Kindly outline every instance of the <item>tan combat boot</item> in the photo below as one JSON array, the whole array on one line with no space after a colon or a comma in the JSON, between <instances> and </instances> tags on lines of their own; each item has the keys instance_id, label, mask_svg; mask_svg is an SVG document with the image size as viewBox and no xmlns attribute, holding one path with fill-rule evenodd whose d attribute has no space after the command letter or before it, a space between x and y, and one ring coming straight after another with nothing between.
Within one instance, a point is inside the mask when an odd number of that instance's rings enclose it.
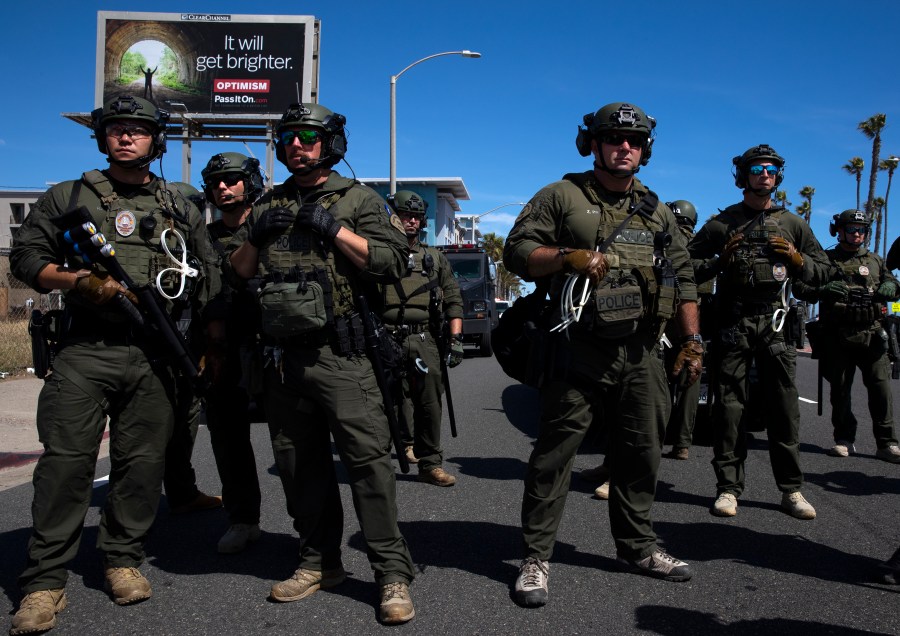
<instances>
[{"instance_id":1,"label":"tan combat boot","mask_svg":"<svg viewBox=\"0 0 900 636\"><path fill-rule=\"evenodd\" d=\"M19 609L13 618L11 627L9 631L10 636L15 636L50 630L57 625L57 614L67 607L67 599L64 589L43 590L29 593L22 599Z\"/></svg>"},{"instance_id":2,"label":"tan combat boot","mask_svg":"<svg viewBox=\"0 0 900 636\"><path fill-rule=\"evenodd\" d=\"M415 612L409 592L408 584L404 582L392 582L382 586L381 591L380 616L383 623L388 624L397 624L404 623L410 620L415 616Z\"/></svg>"},{"instance_id":3,"label":"tan combat boot","mask_svg":"<svg viewBox=\"0 0 900 636\"><path fill-rule=\"evenodd\" d=\"M290 602L303 599L317 591L321 588L325 589L337 586L346 579L346 573L342 567L323 571L298 568L291 578L273 585L271 589L270 598L275 601L282 602Z\"/></svg>"},{"instance_id":4,"label":"tan combat boot","mask_svg":"<svg viewBox=\"0 0 900 636\"><path fill-rule=\"evenodd\" d=\"M105 572L106 581L105 588L117 605L130 605L148 599L152 596L152 590L149 582L136 567L106 567Z\"/></svg>"},{"instance_id":5,"label":"tan combat boot","mask_svg":"<svg viewBox=\"0 0 900 636\"><path fill-rule=\"evenodd\" d=\"M456 478L445 471L440 467L437 467L418 472L418 481L442 487L446 487L453 486L456 482Z\"/></svg>"}]
</instances>

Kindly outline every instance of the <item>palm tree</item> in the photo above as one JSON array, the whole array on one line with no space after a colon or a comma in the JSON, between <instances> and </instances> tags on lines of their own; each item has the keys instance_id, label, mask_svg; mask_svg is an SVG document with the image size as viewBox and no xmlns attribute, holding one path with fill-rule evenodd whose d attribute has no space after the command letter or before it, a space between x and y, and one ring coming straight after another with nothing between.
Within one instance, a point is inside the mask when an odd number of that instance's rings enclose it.
<instances>
[{"instance_id":1,"label":"palm tree","mask_svg":"<svg viewBox=\"0 0 900 636\"><path fill-rule=\"evenodd\" d=\"M519 276L509 271L501 264L498 267L498 297L500 298L512 300L522 295L524 286Z\"/></svg>"},{"instance_id":2,"label":"palm tree","mask_svg":"<svg viewBox=\"0 0 900 636\"><path fill-rule=\"evenodd\" d=\"M796 206L796 210L797 214L805 219L808 224L811 213L811 204L809 200L804 200L800 205Z\"/></svg>"},{"instance_id":3,"label":"palm tree","mask_svg":"<svg viewBox=\"0 0 900 636\"><path fill-rule=\"evenodd\" d=\"M856 177L856 209L860 209L860 193L861 179L865 164L864 160L860 157L853 157L848 163L843 166L843 170Z\"/></svg>"},{"instance_id":4,"label":"palm tree","mask_svg":"<svg viewBox=\"0 0 900 636\"><path fill-rule=\"evenodd\" d=\"M888 174L888 182L886 192L884 199L884 240L882 254L883 258L886 258L888 237L888 203L893 173L900 163L900 157L895 156L891 156L887 159L882 161L879 165L879 170L887 170ZM877 253L877 244L876 251Z\"/></svg>"},{"instance_id":5,"label":"palm tree","mask_svg":"<svg viewBox=\"0 0 900 636\"><path fill-rule=\"evenodd\" d=\"M504 245L504 237L500 236L493 232L490 232L483 235L482 240L482 246L493 261L500 263L502 260Z\"/></svg>"},{"instance_id":6,"label":"palm tree","mask_svg":"<svg viewBox=\"0 0 900 636\"><path fill-rule=\"evenodd\" d=\"M777 204L786 209L790 207L793 204L787 200L787 192L783 190L779 190L775 192L774 198Z\"/></svg>"},{"instance_id":7,"label":"palm tree","mask_svg":"<svg viewBox=\"0 0 900 636\"><path fill-rule=\"evenodd\" d=\"M867 138L872 140L872 161L870 165L869 188L865 209L872 219L874 216L873 206L874 202L878 168L881 145L881 131L886 127L886 114L879 113L874 115L868 119L859 123L858 128Z\"/></svg>"},{"instance_id":8,"label":"palm tree","mask_svg":"<svg viewBox=\"0 0 900 636\"><path fill-rule=\"evenodd\" d=\"M876 227L874 244L876 253L879 244L882 225L881 220L882 212L885 202L884 198L876 197L872 202L873 217L872 217ZM870 246L871 232L866 237L866 247Z\"/></svg>"},{"instance_id":9,"label":"palm tree","mask_svg":"<svg viewBox=\"0 0 900 636\"><path fill-rule=\"evenodd\" d=\"M805 199L804 203L800 206L804 208L803 215L807 224L811 221L812 207L812 198L815 193L815 188L811 186L804 186L799 192L800 196Z\"/></svg>"}]
</instances>

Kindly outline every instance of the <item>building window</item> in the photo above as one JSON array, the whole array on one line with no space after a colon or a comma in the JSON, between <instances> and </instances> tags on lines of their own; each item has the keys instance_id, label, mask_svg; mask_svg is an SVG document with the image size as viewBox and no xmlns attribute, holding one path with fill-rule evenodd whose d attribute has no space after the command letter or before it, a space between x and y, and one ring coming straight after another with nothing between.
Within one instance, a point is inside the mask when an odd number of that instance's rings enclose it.
<instances>
[{"instance_id":1,"label":"building window","mask_svg":"<svg viewBox=\"0 0 900 636\"><path fill-rule=\"evenodd\" d=\"M20 224L24 221L25 213L25 204L21 203L11 203L10 207L12 214L10 221L11 224Z\"/></svg>"}]
</instances>

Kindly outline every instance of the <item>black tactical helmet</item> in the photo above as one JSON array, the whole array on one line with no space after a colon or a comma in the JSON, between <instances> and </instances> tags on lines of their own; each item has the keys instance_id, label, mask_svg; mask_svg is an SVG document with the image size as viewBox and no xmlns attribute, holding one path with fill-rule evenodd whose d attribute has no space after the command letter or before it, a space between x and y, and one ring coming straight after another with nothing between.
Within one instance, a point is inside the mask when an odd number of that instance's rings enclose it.
<instances>
[{"instance_id":1,"label":"black tactical helmet","mask_svg":"<svg viewBox=\"0 0 900 636\"><path fill-rule=\"evenodd\" d=\"M871 226L872 221L865 211L854 209L849 209L833 216L833 220L829 225L829 231L831 236L836 236L837 230L847 224L864 224L867 228Z\"/></svg>"},{"instance_id":2,"label":"black tactical helmet","mask_svg":"<svg viewBox=\"0 0 900 636\"><path fill-rule=\"evenodd\" d=\"M697 222L697 213L694 205L690 202L686 200L676 200L667 204L674 214L679 224L686 225L693 229Z\"/></svg>"},{"instance_id":3,"label":"black tactical helmet","mask_svg":"<svg viewBox=\"0 0 900 636\"><path fill-rule=\"evenodd\" d=\"M226 152L212 156L201 172L204 185L204 192L207 200L215 205L214 190L220 182L215 178L230 174L238 174L243 177L244 189L244 198L238 203L242 205L252 203L263 191L263 182L259 160L236 152Z\"/></svg>"},{"instance_id":4,"label":"black tactical helmet","mask_svg":"<svg viewBox=\"0 0 900 636\"><path fill-rule=\"evenodd\" d=\"M732 161L733 165L733 174L735 181L735 185L739 188L743 189L747 187L748 179L748 171L751 164L756 161L769 161L780 169L779 170L775 180L775 188L783 182L783 169L786 162L772 147L766 144L762 144L750 148L741 155L734 157Z\"/></svg>"},{"instance_id":5,"label":"black tactical helmet","mask_svg":"<svg viewBox=\"0 0 900 636\"><path fill-rule=\"evenodd\" d=\"M650 158L656 124L656 120L645 113L640 108L624 102L616 102L604 106L595 113L588 113L583 117L584 127L580 126L576 140L576 146L581 156L589 156L591 152L591 140L600 138L603 134L614 131L629 132L636 132L646 136L642 149L641 165L646 165Z\"/></svg>"},{"instance_id":6,"label":"black tactical helmet","mask_svg":"<svg viewBox=\"0 0 900 636\"><path fill-rule=\"evenodd\" d=\"M126 162L118 162L125 167L144 167L166 152L166 138L165 129L170 117L169 112L158 108L150 101L126 95L108 101L103 107L96 109L91 113L92 126L100 153L108 154L106 134L106 125L117 120L137 121L143 123L149 127L153 136L150 154L141 158Z\"/></svg>"},{"instance_id":7,"label":"black tactical helmet","mask_svg":"<svg viewBox=\"0 0 900 636\"><path fill-rule=\"evenodd\" d=\"M387 201L393 210L398 213L404 213L424 217L427 210L428 204L421 196L414 192L406 190L402 190L388 197Z\"/></svg>"},{"instance_id":8,"label":"black tactical helmet","mask_svg":"<svg viewBox=\"0 0 900 636\"><path fill-rule=\"evenodd\" d=\"M309 126L323 131L327 135L323 141L321 158L316 164L304 170L304 173L320 167L331 167L338 163L345 155L347 148L347 139L344 127L346 120L344 116L336 113L321 105L314 103L290 104L275 128L276 138L276 155L279 161L286 164L286 158L283 144L281 140L281 133L287 129Z\"/></svg>"}]
</instances>

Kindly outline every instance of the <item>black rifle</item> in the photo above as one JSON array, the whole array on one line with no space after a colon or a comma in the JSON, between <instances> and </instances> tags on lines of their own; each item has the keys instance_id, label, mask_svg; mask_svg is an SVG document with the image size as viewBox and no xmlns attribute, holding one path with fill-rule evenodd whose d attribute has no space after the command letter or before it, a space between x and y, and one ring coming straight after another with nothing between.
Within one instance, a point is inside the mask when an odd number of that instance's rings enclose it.
<instances>
[{"instance_id":1,"label":"black rifle","mask_svg":"<svg viewBox=\"0 0 900 636\"><path fill-rule=\"evenodd\" d=\"M161 339L168 352L174 359L176 364L198 391L208 388L208 380L200 375L200 368L172 317L166 310L165 305L149 284L138 286L123 268L115 256L115 250L93 226L92 218L86 207L82 206L52 220L63 233L63 241L70 248L74 255L88 263L98 261L121 286L139 298L137 308L123 296L118 297L118 306L126 312L136 324L143 327L147 334ZM86 240L79 239L88 236Z\"/></svg>"},{"instance_id":2,"label":"black rifle","mask_svg":"<svg viewBox=\"0 0 900 636\"><path fill-rule=\"evenodd\" d=\"M888 341L889 347L888 354L891 364L891 375L892 379L900 379L900 341L898 331L900 331L900 316L894 315L890 315L885 318L885 325L888 336Z\"/></svg>"},{"instance_id":3,"label":"black rifle","mask_svg":"<svg viewBox=\"0 0 900 636\"><path fill-rule=\"evenodd\" d=\"M393 399L379 352L379 335L374 316L369 310L368 303L365 295L360 294L357 298L357 305L363 325L366 353L372 365L376 380L384 402L384 406L396 454L402 473L409 473L410 467L406 454L399 423L397 418Z\"/></svg>"},{"instance_id":4,"label":"black rifle","mask_svg":"<svg viewBox=\"0 0 900 636\"><path fill-rule=\"evenodd\" d=\"M444 387L451 433L452 437L456 438L458 434L448 371L448 357L447 346L449 339L448 331L449 327L444 319L440 300L437 293L437 288L432 288L431 293L431 301L429 305L429 310L433 331L440 358L440 368Z\"/></svg>"}]
</instances>

